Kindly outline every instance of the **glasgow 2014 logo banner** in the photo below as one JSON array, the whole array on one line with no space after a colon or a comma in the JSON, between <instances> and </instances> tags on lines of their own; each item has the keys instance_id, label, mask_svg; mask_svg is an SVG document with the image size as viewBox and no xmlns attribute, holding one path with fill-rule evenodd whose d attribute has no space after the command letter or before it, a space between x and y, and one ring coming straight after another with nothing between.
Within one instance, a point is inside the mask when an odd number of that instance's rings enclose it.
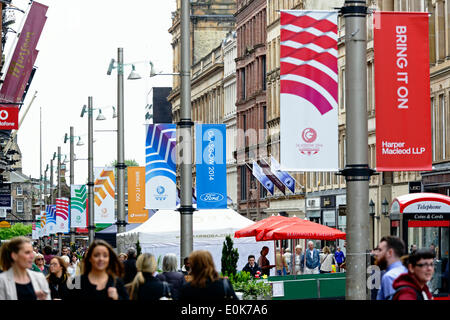
<instances>
[{"instance_id":1,"label":"glasgow 2014 logo banner","mask_svg":"<svg viewBox=\"0 0 450 320\"><path fill-rule=\"evenodd\" d=\"M280 77L280 153L281 170L289 171L338 171L338 91L337 44L337 11L318 11L286 10L281 12Z\"/></svg>"},{"instance_id":2,"label":"glasgow 2014 logo banner","mask_svg":"<svg viewBox=\"0 0 450 320\"><path fill-rule=\"evenodd\" d=\"M86 208L87 192L86 185L71 185L71 227L78 228L83 228L87 226L86 221Z\"/></svg>"},{"instance_id":3,"label":"glasgow 2014 logo banner","mask_svg":"<svg viewBox=\"0 0 450 320\"><path fill-rule=\"evenodd\" d=\"M176 209L176 198L177 194L176 187L176 156L175 152L176 146L176 124L149 124L146 128L146 148L145 153L146 157L145 176L145 209Z\"/></svg>"},{"instance_id":4,"label":"glasgow 2014 logo banner","mask_svg":"<svg viewBox=\"0 0 450 320\"><path fill-rule=\"evenodd\" d=\"M216 209L227 208L227 190L226 167L226 129L225 124L200 124L195 126L196 132L196 167L197 209Z\"/></svg>"},{"instance_id":5,"label":"glasgow 2014 logo banner","mask_svg":"<svg viewBox=\"0 0 450 320\"><path fill-rule=\"evenodd\" d=\"M115 223L115 182L114 169L110 167L95 167L94 170L95 181L94 186L94 210L95 214L94 223Z\"/></svg>"}]
</instances>

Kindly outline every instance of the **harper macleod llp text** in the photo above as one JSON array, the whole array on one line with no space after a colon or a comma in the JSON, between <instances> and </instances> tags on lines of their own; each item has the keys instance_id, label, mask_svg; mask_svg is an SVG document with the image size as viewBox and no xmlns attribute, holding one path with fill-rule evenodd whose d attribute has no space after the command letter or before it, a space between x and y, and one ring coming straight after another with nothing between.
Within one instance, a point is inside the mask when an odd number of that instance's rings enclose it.
<instances>
[{"instance_id":1,"label":"harper macleod llp text","mask_svg":"<svg viewBox=\"0 0 450 320\"><path fill-rule=\"evenodd\" d=\"M405 154L423 154L427 148L423 147L405 147L406 143L404 142L394 142L382 141L382 154L390 154L394 155Z\"/></svg>"}]
</instances>

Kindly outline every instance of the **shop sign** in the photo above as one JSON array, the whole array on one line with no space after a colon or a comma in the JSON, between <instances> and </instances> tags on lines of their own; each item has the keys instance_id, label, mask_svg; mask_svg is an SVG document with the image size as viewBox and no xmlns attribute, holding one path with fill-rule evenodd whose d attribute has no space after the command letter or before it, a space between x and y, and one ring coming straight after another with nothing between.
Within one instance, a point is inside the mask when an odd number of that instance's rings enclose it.
<instances>
[{"instance_id":1,"label":"shop sign","mask_svg":"<svg viewBox=\"0 0 450 320\"><path fill-rule=\"evenodd\" d=\"M429 214L423 213L409 213L404 215L404 218L410 220L419 220L423 221L432 220L440 220L438 221L446 220L450 220L450 214L434 213L427 213Z\"/></svg>"},{"instance_id":2,"label":"shop sign","mask_svg":"<svg viewBox=\"0 0 450 320\"><path fill-rule=\"evenodd\" d=\"M421 181L413 181L408 183L409 185L409 193L420 193L422 188L422 184Z\"/></svg>"},{"instance_id":3,"label":"shop sign","mask_svg":"<svg viewBox=\"0 0 450 320\"><path fill-rule=\"evenodd\" d=\"M334 195L330 196L323 196L319 199L321 199L321 208L335 208L336 206L336 196Z\"/></svg>"},{"instance_id":4,"label":"shop sign","mask_svg":"<svg viewBox=\"0 0 450 320\"><path fill-rule=\"evenodd\" d=\"M435 213L446 214L450 214L450 205L447 204L442 202L434 201L423 201L419 202L416 202L411 204L404 208L403 213L417 213L430 214Z\"/></svg>"}]
</instances>

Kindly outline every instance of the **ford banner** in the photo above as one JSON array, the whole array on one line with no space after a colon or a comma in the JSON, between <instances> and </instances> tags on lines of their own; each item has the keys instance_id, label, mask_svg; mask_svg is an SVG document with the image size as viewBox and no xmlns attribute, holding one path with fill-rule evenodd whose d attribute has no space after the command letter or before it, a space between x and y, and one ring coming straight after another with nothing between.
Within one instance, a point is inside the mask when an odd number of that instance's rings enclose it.
<instances>
[{"instance_id":1,"label":"ford banner","mask_svg":"<svg viewBox=\"0 0 450 320\"><path fill-rule=\"evenodd\" d=\"M200 124L196 126L196 167L197 209L214 209L227 208L227 190L226 167L226 129L225 124Z\"/></svg>"}]
</instances>

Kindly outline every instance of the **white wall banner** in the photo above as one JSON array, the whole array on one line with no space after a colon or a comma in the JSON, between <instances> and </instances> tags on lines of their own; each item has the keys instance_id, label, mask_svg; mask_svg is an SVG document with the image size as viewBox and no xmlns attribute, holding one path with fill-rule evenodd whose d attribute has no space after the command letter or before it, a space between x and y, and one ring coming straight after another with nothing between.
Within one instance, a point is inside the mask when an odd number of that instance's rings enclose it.
<instances>
[{"instance_id":1,"label":"white wall banner","mask_svg":"<svg viewBox=\"0 0 450 320\"><path fill-rule=\"evenodd\" d=\"M116 223L115 214L115 182L114 169L111 167L95 167L94 170L95 183L94 186L94 201L95 223Z\"/></svg>"},{"instance_id":2,"label":"white wall banner","mask_svg":"<svg viewBox=\"0 0 450 320\"><path fill-rule=\"evenodd\" d=\"M280 94L280 158L281 170L290 171L338 171L338 93L337 46L337 11L311 11L289 10L281 12Z\"/></svg>"},{"instance_id":3,"label":"white wall banner","mask_svg":"<svg viewBox=\"0 0 450 320\"><path fill-rule=\"evenodd\" d=\"M86 210L87 190L86 185L71 185L71 228L79 227L77 228L83 228L87 227L86 218Z\"/></svg>"}]
</instances>

